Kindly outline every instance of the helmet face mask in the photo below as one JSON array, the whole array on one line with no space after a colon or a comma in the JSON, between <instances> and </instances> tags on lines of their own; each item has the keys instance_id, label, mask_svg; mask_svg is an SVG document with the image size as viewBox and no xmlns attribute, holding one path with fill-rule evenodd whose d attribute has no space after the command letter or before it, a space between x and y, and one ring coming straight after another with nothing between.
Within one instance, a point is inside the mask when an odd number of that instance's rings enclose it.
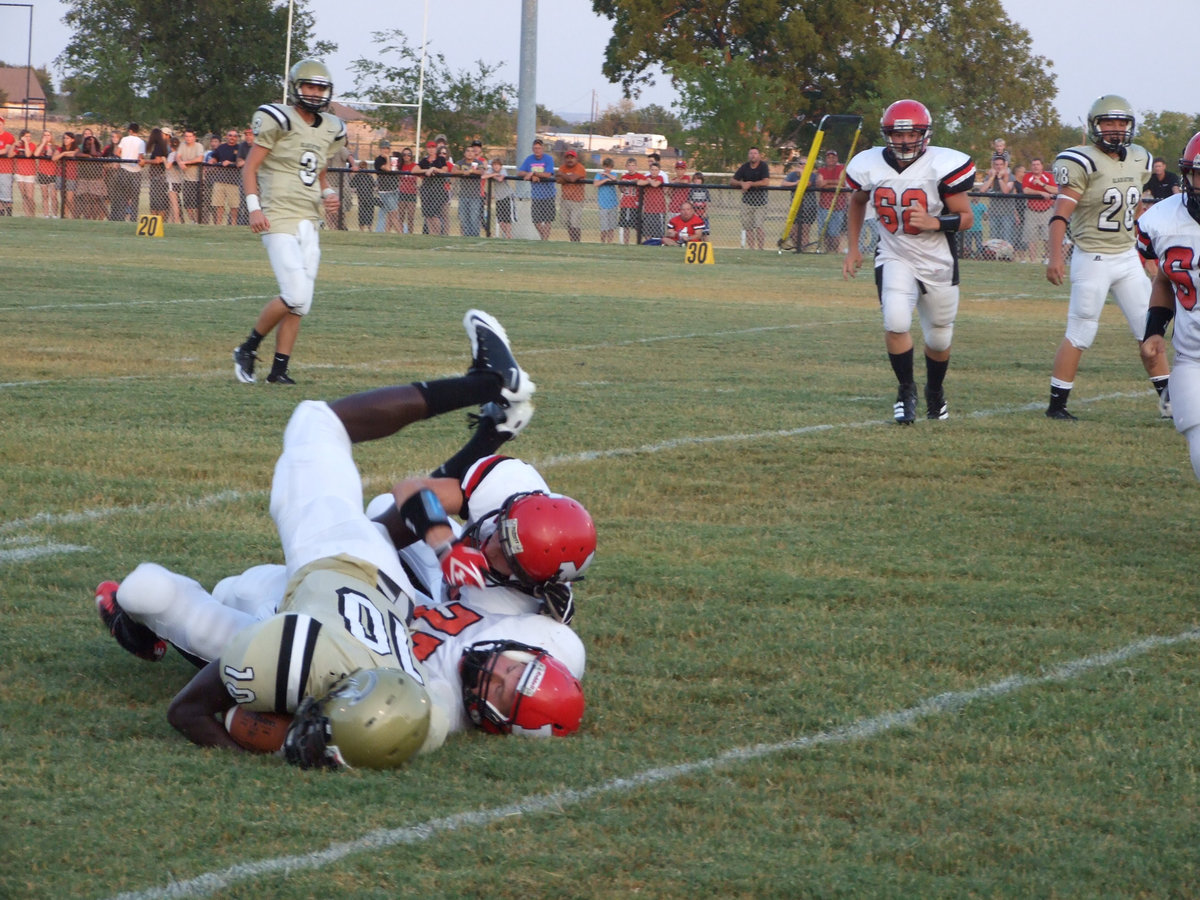
<instances>
[{"instance_id":1,"label":"helmet face mask","mask_svg":"<svg viewBox=\"0 0 1200 900\"><path fill-rule=\"evenodd\" d=\"M595 526L589 514L579 503L567 496L536 493L516 494L508 498L498 513L496 531L503 555L515 578L522 586L532 589L551 583L561 583L576 580L590 564L594 556L596 541Z\"/></svg>"},{"instance_id":2,"label":"helmet face mask","mask_svg":"<svg viewBox=\"0 0 1200 900\"><path fill-rule=\"evenodd\" d=\"M314 59L302 59L292 66L288 79L288 102L313 113L323 112L327 109L332 99L333 91L333 83L331 73L324 63Z\"/></svg>"},{"instance_id":3,"label":"helmet face mask","mask_svg":"<svg viewBox=\"0 0 1200 900\"><path fill-rule=\"evenodd\" d=\"M908 164L919 158L927 149L932 133L932 118L927 108L916 100L901 100L893 103L885 111L881 120L881 130L887 147L898 162Z\"/></svg>"},{"instance_id":4,"label":"helmet face mask","mask_svg":"<svg viewBox=\"0 0 1200 900\"><path fill-rule=\"evenodd\" d=\"M1187 208L1190 214L1196 221L1200 223L1200 184L1197 179L1200 174L1200 131L1186 143L1182 156L1178 161L1183 191Z\"/></svg>"},{"instance_id":5,"label":"helmet face mask","mask_svg":"<svg viewBox=\"0 0 1200 900\"><path fill-rule=\"evenodd\" d=\"M1106 95L1097 99L1090 108L1087 121L1089 135L1092 141L1103 150L1110 153L1119 153L1122 149L1132 143L1136 128L1136 118L1129 103L1122 97L1115 95Z\"/></svg>"},{"instance_id":6,"label":"helmet face mask","mask_svg":"<svg viewBox=\"0 0 1200 900\"><path fill-rule=\"evenodd\" d=\"M543 649L512 641L484 641L472 645L464 654L460 665L463 689L463 702L469 716L476 726L489 734L521 734L535 736L565 736L578 729L584 710L584 700L581 685L563 663L551 656ZM494 701L500 676L496 674L497 665L505 661L525 663L517 679L511 710L501 710Z\"/></svg>"},{"instance_id":7,"label":"helmet face mask","mask_svg":"<svg viewBox=\"0 0 1200 900\"><path fill-rule=\"evenodd\" d=\"M328 720L331 743L350 767L375 768L394 768L406 762L420 750L428 734L431 704L424 687L401 669L378 668L357 670L338 681L326 696L317 702L320 712Z\"/></svg>"}]
</instances>

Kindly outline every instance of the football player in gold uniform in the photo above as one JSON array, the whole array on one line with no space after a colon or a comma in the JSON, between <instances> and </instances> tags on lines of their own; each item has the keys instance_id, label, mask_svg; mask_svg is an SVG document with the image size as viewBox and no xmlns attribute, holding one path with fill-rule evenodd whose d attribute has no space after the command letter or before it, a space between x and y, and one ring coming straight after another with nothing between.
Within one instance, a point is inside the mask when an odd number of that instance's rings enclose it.
<instances>
[{"instance_id":1,"label":"football player in gold uniform","mask_svg":"<svg viewBox=\"0 0 1200 900\"><path fill-rule=\"evenodd\" d=\"M341 120L327 112L334 88L328 67L315 59L298 61L289 72L288 99L291 106L267 103L257 108L251 121L255 139L242 174L251 231L262 236L281 292L264 307L247 339L234 350L235 375L242 383L253 383L257 348L265 335L278 326L275 355L267 382L278 384L294 384L287 371L302 319L311 307L320 254L317 229L327 213L336 213L339 203L337 192L327 184L327 162L335 147L346 143L346 130Z\"/></svg>"},{"instance_id":2,"label":"football player in gold uniform","mask_svg":"<svg viewBox=\"0 0 1200 900\"><path fill-rule=\"evenodd\" d=\"M1092 143L1063 150L1055 159L1053 171L1059 190L1049 225L1047 279L1057 286L1064 281L1064 237L1069 229L1074 248L1070 270L1071 288L1066 333L1054 358L1047 418L1074 421L1066 406L1083 353L1095 339L1103 304L1111 292L1141 348L1150 296L1150 283L1134 245L1136 217L1140 209L1142 189L1151 172L1152 159L1146 149L1133 143L1136 119L1128 101L1116 95L1104 95L1094 102L1088 114L1088 128ZM1161 416L1170 417L1166 391L1169 372L1166 356L1148 356L1143 347L1142 362L1159 395Z\"/></svg>"},{"instance_id":3,"label":"football player in gold uniform","mask_svg":"<svg viewBox=\"0 0 1200 900\"><path fill-rule=\"evenodd\" d=\"M488 403L516 406L528 402L535 387L513 358L504 329L488 314L472 309L464 321L471 339L472 364L463 377L387 387L331 402L301 401L289 422L273 478L270 507L281 540L289 582L279 613L236 634L217 659L205 666L173 700L167 718L191 741L205 746L239 747L220 722L235 703L254 711L294 715L284 748L289 761L304 767L350 765L392 767L442 744L461 700L431 680L414 657L407 622L412 618L415 590L385 531L364 514L361 478L350 451L354 443L390 436L411 423L463 407ZM457 540L435 492L424 490L410 496L397 495L398 514L409 531L435 551L448 582L482 587L489 564L483 551ZM471 684L482 722L503 722L516 715L524 697L535 697L546 671L562 666L539 656L511 656L509 647L499 647L475 669ZM122 614L114 592L97 591L97 608L111 631ZM582 693L576 681L564 678L561 685L573 697L573 709L582 716ZM577 719L561 725L560 734L578 727Z\"/></svg>"}]
</instances>

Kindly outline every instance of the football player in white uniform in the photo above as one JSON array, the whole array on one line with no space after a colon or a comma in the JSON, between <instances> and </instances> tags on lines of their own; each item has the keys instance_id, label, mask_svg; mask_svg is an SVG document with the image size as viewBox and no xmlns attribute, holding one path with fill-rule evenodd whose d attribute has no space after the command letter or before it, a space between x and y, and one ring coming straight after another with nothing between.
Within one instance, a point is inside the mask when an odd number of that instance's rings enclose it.
<instances>
[{"instance_id":1,"label":"football player in white uniform","mask_svg":"<svg viewBox=\"0 0 1200 900\"><path fill-rule=\"evenodd\" d=\"M315 59L302 59L290 69L288 81L288 105L264 103L252 116L254 140L242 174L250 230L262 236L281 292L262 309L248 338L234 350L235 376L242 383L253 383L257 348L265 335L278 326L275 355L267 382L278 384L294 384L286 370L303 318L311 308L320 255L318 228L328 214L336 213L339 206L338 192L327 184L327 161L337 147L346 143L346 128L339 118L327 112L334 86L328 67Z\"/></svg>"},{"instance_id":2,"label":"football player in white uniform","mask_svg":"<svg viewBox=\"0 0 1200 900\"><path fill-rule=\"evenodd\" d=\"M1175 362L1170 378L1170 397L1175 427L1187 440L1194 472L1200 479L1200 311L1196 308L1200 293L1200 132L1187 142L1179 162L1183 191L1153 205L1137 220L1137 246L1143 258L1157 260L1158 268L1152 286L1143 345L1144 354L1154 361L1167 355L1165 331L1173 317L1175 322L1172 341L1175 351Z\"/></svg>"},{"instance_id":3,"label":"football player in white uniform","mask_svg":"<svg viewBox=\"0 0 1200 900\"><path fill-rule=\"evenodd\" d=\"M350 451L353 443L389 436L413 422L468 405L526 403L535 387L513 359L503 328L487 314L471 310L464 321L472 343L472 364L466 376L381 389L327 403L306 400L298 406L287 428L272 484L271 509L283 546L289 583L279 614L240 630L173 700L167 717L175 728L198 744L238 748L218 719L237 702L251 710L294 714L285 749L290 761L303 766L346 764L392 766L404 762L414 751L437 748L458 719L459 700L443 679L433 681L413 656L407 623L412 617L415 592L386 533L363 513L361 482ZM537 695L545 683L565 695L578 693L577 712L582 715L582 693L562 664L535 649L495 646L487 650L469 681L478 723L488 720L498 730L512 724L525 700ZM449 579L482 587L486 558L480 550L455 540L449 520L432 490L422 490L401 501L399 511L409 531L434 549ZM118 619L128 620L113 591L102 585L95 598L102 618L112 631ZM348 697L359 703L392 702L370 717L344 715ZM554 719L552 733L569 734L579 723L568 716ZM565 700L550 707L572 712Z\"/></svg>"},{"instance_id":4,"label":"football player in white uniform","mask_svg":"<svg viewBox=\"0 0 1200 900\"><path fill-rule=\"evenodd\" d=\"M1160 415L1170 417L1167 389L1169 367L1166 355L1149 357L1142 342L1151 286L1134 245L1134 231L1144 185L1151 172L1152 158L1144 148L1132 143L1137 121L1128 101L1116 95L1104 95L1091 104L1087 124L1092 143L1073 147L1058 153L1052 170L1059 189L1049 226L1047 280L1058 286L1064 281L1064 238L1068 233L1075 247L1070 266L1071 287L1066 332L1054 359L1047 417L1060 420L1076 420L1066 407L1083 353L1095 339L1104 302L1111 292L1141 348L1142 362L1159 396Z\"/></svg>"},{"instance_id":5,"label":"football player in white uniform","mask_svg":"<svg viewBox=\"0 0 1200 900\"><path fill-rule=\"evenodd\" d=\"M899 386L893 410L896 424L906 425L915 422L917 397L914 372L914 346L911 334L913 310L918 311L923 334L926 375L925 395L927 419L948 419L944 387L959 299L956 232L970 228L974 220L966 192L973 186L975 169L971 158L956 150L929 145L933 119L924 105L914 100L899 100L887 107L880 122L885 146L866 150L852 158L846 168L846 183L852 191L848 220L849 248L843 266L844 277L854 277L862 264L859 240L869 203L876 212L879 234L874 273L882 311L886 349Z\"/></svg>"}]
</instances>

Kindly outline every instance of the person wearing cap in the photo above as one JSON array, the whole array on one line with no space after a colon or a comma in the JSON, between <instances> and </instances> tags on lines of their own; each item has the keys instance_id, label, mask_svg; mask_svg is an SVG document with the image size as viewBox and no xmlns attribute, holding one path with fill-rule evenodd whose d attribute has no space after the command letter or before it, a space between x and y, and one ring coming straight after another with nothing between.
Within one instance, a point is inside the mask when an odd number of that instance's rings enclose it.
<instances>
[{"instance_id":1,"label":"person wearing cap","mask_svg":"<svg viewBox=\"0 0 1200 900\"><path fill-rule=\"evenodd\" d=\"M12 216L14 162L13 158L16 140L14 135L5 128L5 118L0 115L0 216L8 217Z\"/></svg>"},{"instance_id":2,"label":"person wearing cap","mask_svg":"<svg viewBox=\"0 0 1200 900\"><path fill-rule=\"evenodd\" d=\"M544 152L543 142L539 139L534 139L532 146L532 153L520 164L519 169L524 179L531 182L531 218L542 241L548 239L555 215L556 188L555 183L555 165L552 157Z\"/></svg>"},{"instance_id":3,"label":"person wearing cap","mask_svg":"<svg viewBox=\"0 0 1200 900\"><path fill-rule=\"evenodd\" d=\"M458 181L458 214L461 236L478 237L481 231L483 214L482 175L486 173L488 167L483 155L482 143L476 140L466 147L463 158L455 168L454 174Z\"/></svg>"},{"instance_id":4,"label":"person wearing cap","mask_svg":"<svg viewBox=\"0 0 1200 900\"><path fill-rule=\"evenodd\" d=\"M668 188L668 212L673 215L679 214L682 210L682 204L687 200L691 178L688 173L686 160L680 158L674 164L674 172L670 179L672 187Z\"/></svg>"},{"instance_id":5,"label":"person wearing cap","mask_svg":"<svg viewBox=\"0 0 1200 900\"><path fill-rule=\"evenodd\" d=\"M557 171L556 180L563 185L561 206L570 241L579 242L581 238L584 198L584 184L589 178L584 166L579 163L577 152L571 148L564 152L564 161Z\"/></svg>"},{"instance_id":6,"label":"person wearing cap","mask_svg":"<svg viewBox=\"0 0 1200 900\"><path fill-rule=\"evenodd\" d=\"M840 164L838 154L830 149L824 155L824 165L816 170L815 186L819 189L824 189L820 195L819 203L824 212L822 217L824 228L824 252L834 253L839 250L840 238L846 227L846 211L849 192L844 190L834 190L845 186L838 183L843 181L844 166ZM835 204L834 199L835 192L839 194Z\"/></svg>"},{"instance_id":7,"label":"person wearing cap","mask_svg":"<svg viewBox=\"0 0 1200 900\"><path fill-rule=\"evenodd\" d=\"M436 140L427 141L425 155L418 163L413 173L422 176L419 192L425 232L432 235L446 235L445 217L447 202L447 196L445 176L449 174L450 166L446 158L438 154L438 144Z\"/></svg>"}]
</instances>

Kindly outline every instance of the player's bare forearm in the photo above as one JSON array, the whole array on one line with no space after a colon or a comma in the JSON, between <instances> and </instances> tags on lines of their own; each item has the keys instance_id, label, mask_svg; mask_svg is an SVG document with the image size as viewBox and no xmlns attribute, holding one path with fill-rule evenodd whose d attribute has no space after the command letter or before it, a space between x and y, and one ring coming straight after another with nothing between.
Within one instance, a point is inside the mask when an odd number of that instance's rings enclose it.
<instances>
[{"instance_id":1,"label":"player's bare forearm","mask_svg":"<svg viewBox=\"0 0 1200 900\"><path fill-rule=\"evenodd\" d=\"M221 679L219 661L212 661L198 673L173 699L168 711L168 720L173 727L194 743L203 746L216 746L245 752L230 736L217 717L234 705L234 700L227 692Z\"/></svg>"}]
</instances>

